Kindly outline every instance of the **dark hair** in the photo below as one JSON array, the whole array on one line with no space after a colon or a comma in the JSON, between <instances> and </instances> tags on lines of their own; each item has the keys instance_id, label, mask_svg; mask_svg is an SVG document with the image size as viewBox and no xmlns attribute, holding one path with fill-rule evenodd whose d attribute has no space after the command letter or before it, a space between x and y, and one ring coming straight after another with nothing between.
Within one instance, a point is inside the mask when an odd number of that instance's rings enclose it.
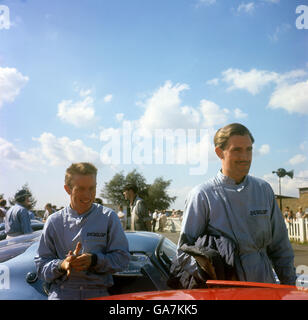
<instances>
[{"instance_id":1,"label":"dark hair","mask_svg":"<svg viewBox=\"0 0 308 320\"><path fill-rule=\"evenodd\" d=\"M126 184L123 189L123 191L132 190L133 190L134 193L137 193L138 191L138 189L136 185L132 183L128 183L130 184Z\"/></svg>"},{"instance_id":2,"label":"dark hair","mask_svg":"<svg viewBox=\"0 0 308 320\"><path fill-rule=\"evenodd\" d=\"M252 135L248 129L244 126L241 124L237 123L234 123L227 125L224 127L219 129L216 133L214 137L214 143L215 147L218 147L224 150L227 144L230 137L234 135L242 135L240 136L248 135L253 143L254 143L254 139Z\"/></svg>"},{"instance_id":3,"label":"dark hair","mask_svg":"<svg viewBox=\"0 0 308 320\"><path fill-rule=\"evenodd\" d=\"M1 199L0 202L0 206L3 206L3 208L6 204L7 203L5 199Z\"/></svg>"},{"instance_id":4,"label":"dark hair","mask_svg":"<svg viewBox=\"0 0 308 320\"><path fill-rule=\"evenodd\" d=\"M16 202L23 203L26 199L27 198L31 196L31 195L27 190L23 189L17 192L16 193L14 197L14 199Z\"/></svg>"},{"instance_id":5,"label":"dark hair","mask_svg":"<svg viewBox=\"0 0 308 320\"><path fill-rule=\"evenodd\" d=\"M103 202L101 198L95 198L94 202L98 204L103 205Z\"/></svg>"}]
</instances>

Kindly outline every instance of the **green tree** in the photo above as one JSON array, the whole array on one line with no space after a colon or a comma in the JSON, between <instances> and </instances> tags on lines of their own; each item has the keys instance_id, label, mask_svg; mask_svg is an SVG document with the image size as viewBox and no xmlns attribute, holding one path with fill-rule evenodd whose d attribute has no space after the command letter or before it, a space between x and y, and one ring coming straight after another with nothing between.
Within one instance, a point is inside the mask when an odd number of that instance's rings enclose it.
<instances>
[{"instance_id":1,"label":"green tree","mask_svg":"<svg viewBox=\"0 0 308 320\"><path fill-rule=\"evenodd\" d=\"M160 210L165 210L169 208L171 204L175 201L176 197L170 197L167 192L167 190L170 185L172 181L173 180L165 180L161 177L159 177L155 179L155 180L148 190L148 194L145 200L147 203L149 210L154 211L155 209Z\"/></svg>"},{"instance_id":2,"label":"green tree","mask_svg":"<svg viewBox=\"0 0 308 320\"><path fill-rule=\"evenodd\" d=\"M135 169L130 172L124 177L123 172L117 173L113 177L110 181L105 183L100 195L109 202L117 205L121 204L123 205L127 205L127 202L124 198L123 193L123 189L126 184L130 183L134 183L138 188L138 195L145 200L147 206L150 211L154 211L155 209L162 210L169 208L170 204L175 201L176 197L169 197L167 190L170 185L172 180L165 181L162 177L156 178L152 184L148 184L144 176Z\"/></svg>"},{"instance_id":3,"label":"green tree","mask_svg":"<svg viewBox=\"0 0 308 320\"><path fill-rule=\"evenodd\" d=\"M100 196L107 200L109 202L116 205L125 204L125 201L123 193L123 188L125 184L125 178L122 170L120 173L115 174L111 180L109 182L105 183L103 188L100 194Z\"/></svg>"}]
</instances>

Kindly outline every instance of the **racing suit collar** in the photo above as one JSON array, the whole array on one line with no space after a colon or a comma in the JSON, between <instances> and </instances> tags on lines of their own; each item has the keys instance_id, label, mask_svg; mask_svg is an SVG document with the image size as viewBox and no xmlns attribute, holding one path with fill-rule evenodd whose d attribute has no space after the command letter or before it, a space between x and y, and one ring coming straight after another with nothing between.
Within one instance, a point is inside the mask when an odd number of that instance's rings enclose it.
<instances>
[{"instance_id":1,"label":"racing suit collar","mask_svg":"<svg viewBox=\"0 0 308 320\"><path fill-rule=\"evenodd\" d=\"M223 174L221 168L218 172L217 177L218 181L222 183L223 184L230 185L228 186L233 186L237 188L241 188L246 186L248 182L248 175L246 175L244 179L240 184L236 184L235 180Z\"/></svg>"}]
</instances>

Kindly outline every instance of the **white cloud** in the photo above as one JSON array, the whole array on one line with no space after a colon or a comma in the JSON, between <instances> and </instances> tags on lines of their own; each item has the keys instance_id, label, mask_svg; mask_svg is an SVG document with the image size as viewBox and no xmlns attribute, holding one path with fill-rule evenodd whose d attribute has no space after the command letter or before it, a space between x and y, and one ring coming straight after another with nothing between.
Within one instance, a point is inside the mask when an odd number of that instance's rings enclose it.
<instances>
[{"instance_id":1,"label":"white cloud","mask_svg":"<svg viewBox=\"0 0 308 320\"><path fill-rule=\"evenodd\" d=\"M85 97L91 95L92 91L91 89L81 89L79 93L81 97Z\"/></svg>"},{"instance_id":2,"label":"white cloud","mask_svg":"<svg viewBox=\"0 0 308 320\"><path fill-rule=\"evenodd\" d=\"M199 107L183 106L180 94L186 90L190 90L188 84L180 84L180 83L173 85L171 81L166 81L165 84L155 91L150 98L147 99L142 105L145 110L143 115L137 121L141 131L148 132L157 129L189 129L193 128L197 129L204 128L210 128L214 126L224 124L228 119L230 112L228 109L222 108L213 102L205 99L201 99Z\"/></svg>"},{"instance_id":3,"label":"white cloud","mask_svg":"<svg viewBox=\"0 0 308 320\"><path fill-rule=\"evenodd\" d=\"M21 151L17 148L10 142L0 137L0 163L5 164L12 168L19 168L27 170L31 170L36 169L39 164L43 163L43 160L39 157L41 156L37 149L31 149L27 151Z\"/></svg>"},{"instance_id":4,"label":"white cloud","mask_svg":"<svg viewBox=\"0 0 308 320\"><path fill-rule=\"evenodd\" d=\"M203 121L204 121L206 127L214 127L214 126L223 124L227 121L229 112L230 111L226 109L222 109L216 104L214 102L203 99L200 104L200 109L204 119Z\"/></svg>"},{"instance_id":5,"label":"white cloud","mask_svg":"<svg viewBox=\"0 0 308 320\"><path fill-rule=\"evenodd\" d=\"M295 165L305 162L307 160L306 156L305 156L301 154L298 154L294 156L288 161L291 165Z\"/></svg>"},{"instance_id":6,"label":"white cloud","mask_svg":"<svg viewBox=\"0 0 308 320\"><path fill-rule=\"evenodd\" d=\"M237 69L230 68L222 72L222 80L228 84L227 91L238 90L245 90L254 95L258 94L263 88L271 84L275 86L275 88L270 98L268 105L271 109L276 109L280 108L284 109L290 113L296 112L302 114L308 114L308 81L301 81L301 79L307 76L307 72L302 69L298 69L283 73L280 73L263 70L252 69L247 72Z\"/></svg>"},{"instance_id":7,"label":"white cloud","mask_svg":"<svg viewBox=\"0 0 308 320\"><path fill-rule=\"evenodd\" d=\"M4 103L12 103L15 99L20 93L21 88L30 80L27 76L24 76L18 71L14 68L1 68L0 66L0 108L2 107Z\"/></svg>"},{"instance_id":8,"label":"white cloud","mask_svg":"<svg viewBox=\"0 0 308 320\"><path fill-rule=\"evenodd\" d=\"M248 114L243 112L241 109L237 108L234 110L234 115L236 119L243 119L248 117Z\"/></svg>"},{"instance_id":9,"label":"white cloud","mask_svg":"<svg viewBox=\"0 0 308 320\"><path fill-rule=\"evenodd\" d=\"M252 13L255 9L255 4L254 2L250 2L248 3L242 3L238 6L237 11L238 13L243 12L248 13Z\"/></svg>"},{"instance_id":10,"label":"white cloud","mask_svg":"<svg viewBox=\"0 0 308 320\"><path fill-rule=\"evenodd\" d=\"M8 6L0 4L0 30L5 29L9 30L12 25L10 19L10 10Z\"/></svg>"},{"instance_id":11,"label":"white cloud","mask_svg":"<svg viewBox=\"0 0 308 320\"><path fill-rule=\"evenodd\" d=\"M122 113L117 113L116 116L116 120L119 122L123 121L124 117L124 114Z\"/></svg>"},{"instance_id":12,"label":"white cloud","mask_svg":"<svg viewBox=\"0 0 308 320\"><path fill-rule=\"evenodd\" d=\"M84 144L80 139L72 140L66 136L58 138L51 133L45 132L38 138L33 138L40 143L40 151L43 157L48 161L49 165L54 166L65 165L72 162L78 162L87 161L91 162L98 163L99 158L99 154L95 151Z\"/></svg>"},{"instance_id":13,"label":"white cloud","mask_svg":"<svg viewBox=\"0 0 308 320\"><path fill-rule=\"evenodd\" d=\"M214 78L214 79L209 80L205 83L208 85L212 85L217 86L218 85L220 80L218 78Z\"/></svg>"},{"instance_id":14,"label":"white cloud","mask_svg":"<svg viewBox=\"0 0 308 320\"><path fill-rule=\"evenodd\" d=\"M208 6L214 5L216 2L216 0L199 0L197 4L197 7L199 7L203 5Z\"/></svg>"},{"instance_id":15,"label":"white cloud","mask_svg":"<svg viewBox=\"0 0 308 320\"><path fill-rule=\"evenodd\" d=\"M63 121L74 125L78 127L86 126L93 123L95 115L95 111L93 107L93 103L94 101L92 97L87 96L81 101L75 102L75 103L71 100L65 100L61 101L58 105L58 111L57 116Z\"/></svg>"},{"instance_id":16,"label":"white cloud","mask_svg":"<svg viewBox=\"0 0 308 320\"><path fill-rule=\"evenodd\" d=\"M99 138L99 136L95 133L90 133L92 134L87 134L86 137L91 139L98 140Z\"/></svg>"},{"instance_id":17,"label":"white cloud","mask_svg":"<svg viewBox=\"0 0 308 320\"><path fill-rule=\"evenodd\" d=\"M180 95L180 93L190 88L187 84L179 84L173 85L171 81L166 81L164 85L156 90L152 96L145 101L144 105L145 111L143 115L139 120L140 128L145 131L150 131L155 129L174 128L182 128L184 125L184 128L191 126L193 121L187 118L187 114L189 109L182 110Z\"/></svg>"},{"instance_id":18,"label":"white cloud","mask_svg":"<svg viewBox=\"0 0 308 320\"><path fill-rule=\"evenodd\" d=\"M265 71L261 70L253 69L248 72L245 72L239 69L234 69L230 68L222 72L223 77L223 81L230 84L228 90L231 91L237 89L243 89L249 92L254 95L260 92L262 88L272 82L277 82L279 78L278 74L274 72Z\"/></svg>"},{"instance_id":19,"label":"white cloud","mask_svg":"<svg viewBox=\"0 0 308 320\"><path fill-rule=\"evenodd\" d=\"M262 156L268 154L269 154L270 150L270 146L268 144L265 144L261 145L258 149L254 150L254 155L257 156Z\"/></svg>"},{"instance_id":20,"label":"white cloud","mask_svg":"<svg viewBox=\"0 0 308 320\"><path fill-rule=\"evenodd\" d=\"M289 85L287 84L278 87L273 93L268 104L270 108L275 109L281 108L286 110L287 112L292 113L296 112L298 113L308 115L308 81L304 82L297 82L299 83Z\"/></svg>"},{"instance_id":21,"label":"white cloud","mask_svg":"<svg viewBox=\"0 0 308 320\"><path fill-rule=\"evenodd\" d=\"M281 36L282 35L291 29L291 25L289 24L283 24L281 25L276 27L274 33L271 35L269 35L269 39L273 42L277 42Z\"/></svg>"},{"instance_id":22,"label":"white cloud","mask_svg":"<svg viewBox=\"0 0 308 320\"><path fill-rule=\"evenodd\" d=\"M281 1L279 0L263 0L263 1L271 3L277 4Z\"/></svg>"},{"instance_id":23,"label":"white cloud","mask_svg":"<svg viewBox=\"0 0 308 320\"><path fill-rule=\"evenodd\" d=\"M99 140L100 139L102 141L108 141L112 136L117 135L121 135L121 131L120 129L110 128L105 128L107 129L102 129L100 132Z\"/></svg>"},{"instance_id":24,"label":"white cloud","mask_svg":"<svg viewBox=\"0 0 308 320\"><path fill-rule=\"evenodd\" d=\"M259 149L259 154L264 155L269 153L270 151L270 146L267 144L263 144Z\"/></svg>"},{"instance_id":25,"label":"white cloud","mask_svg":"<svg viewBox=\"0 0 308 320\"><path fill-rule=\"evenodd\" d=\"M21 155L19 151L14 147L12 143L9 142L2 138L0 138L0 157L1 159L12 160L21 160Z\"/></svg>"},{"instance_id":26,"label":"white cloud","mask_svg":"<svg viewBox=\"0 0 308 320\"><path fill-rule=\"evenodd\" d=\"M113 95L111 94L109 94L104 97L104 102L108 103L112 101L113 97Z\"/></svg>"},{"instance_id":27,"label":"white cloud","mask_svg":"<svg viewBox=\"0 0 308 320\"><path fill-rule=\"evenodd\" d=\"M293 80L298 81L298 79L305 77L307 74L308 73L304 70L300 69L296 69L279 75L279 77L277 80L277 84L284 83L290 80Z\"/></svg>"}]
</instances>

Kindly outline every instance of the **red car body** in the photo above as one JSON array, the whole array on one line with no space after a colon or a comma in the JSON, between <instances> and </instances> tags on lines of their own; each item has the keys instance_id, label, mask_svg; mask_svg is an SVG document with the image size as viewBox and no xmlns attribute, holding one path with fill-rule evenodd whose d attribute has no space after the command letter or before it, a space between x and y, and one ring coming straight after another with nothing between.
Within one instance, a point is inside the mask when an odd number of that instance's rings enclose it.
<instances>
[{"instance_id":1,"label":"red car body","mask_svg":"<svg viewBox=\"0 0 308 320\"><path fill-rule=\"evenodd\" d=\"M97 298L94 300L308 300L308 291L299 289L295 286L284 285L263 283L232 281L207 280L207 284L209 288L206 289L176 290L156 291L131 293L119 295L114 295L106 297Z\"/></svg>"}]
</instances>

